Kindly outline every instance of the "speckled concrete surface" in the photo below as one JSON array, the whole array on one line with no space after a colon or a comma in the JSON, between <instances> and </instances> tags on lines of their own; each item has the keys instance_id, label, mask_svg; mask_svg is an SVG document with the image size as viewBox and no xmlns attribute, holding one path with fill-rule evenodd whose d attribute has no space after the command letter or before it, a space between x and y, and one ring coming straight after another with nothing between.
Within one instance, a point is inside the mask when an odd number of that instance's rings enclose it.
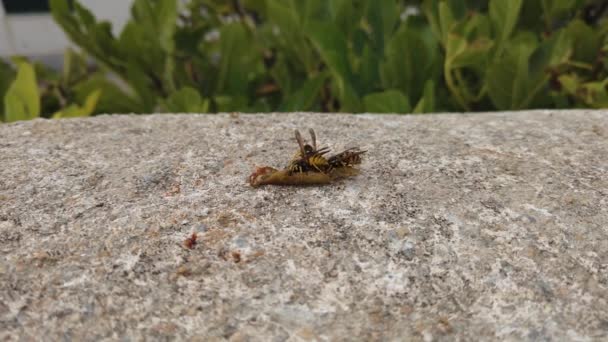
<instances>
[{"instance_id":1,"label":"speckled concrete surface","mask_svg":"<svg viewBox=\"0 0 608 342\"><path fill-rule=\"evenodd\" d=\"M604 340L608 338L608 111L538 111L520 113L408 116L372 115L188 115L112 116L60 121L37 121L0 125L0 339L89 340L127 338L253 341L360 340ZM334 150L357 145L368 150L359 177L323 187L249 187L244 181L256 165L283 166L296 150L293 129L314 127L321 142ZM193 250L183 245L193 231L199 237Z\"/></svg>"}]
</instances>

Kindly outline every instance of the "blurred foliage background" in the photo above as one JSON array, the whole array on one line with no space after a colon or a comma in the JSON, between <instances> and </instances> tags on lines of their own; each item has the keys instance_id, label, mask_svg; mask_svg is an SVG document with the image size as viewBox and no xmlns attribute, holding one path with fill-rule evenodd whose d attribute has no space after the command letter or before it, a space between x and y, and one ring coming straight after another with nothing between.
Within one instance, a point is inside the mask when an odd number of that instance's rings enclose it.
<instances>
[{"instance_id":1,"label":"blurred foliage background","mask_svg":"<svg viewBox=\"0 0 608 342\"><path fill-rule=\"evenodd\" d=\"M16 55L8 63L0 62L0 117L7 122L42 117L51 118L85 116L101 113L321 111L328 112L377 112L420 113L450 111L484 111L544 108L608 108L608 2L601 0L464 0L460 1L336 0L135 0L130 20L119 35L114 37L109 23L99 21L77 1L50 0L53 17L79 49L65 52L63 69L58 71Z\"/></svg>"}]
</instances>

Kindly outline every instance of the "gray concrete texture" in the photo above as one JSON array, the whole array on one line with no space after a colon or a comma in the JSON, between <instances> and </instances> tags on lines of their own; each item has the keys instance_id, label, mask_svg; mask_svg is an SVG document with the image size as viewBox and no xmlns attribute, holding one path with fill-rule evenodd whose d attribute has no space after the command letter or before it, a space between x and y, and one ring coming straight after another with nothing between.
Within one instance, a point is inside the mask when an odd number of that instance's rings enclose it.
<instances>
[{"instance_id":1,"label":"gray concrete texture","mask_svg":"<svg viewBox=\"0 0 608 342\"><path fill-rule=\"evenodd\" d=\"M0 340L188 339L205 341L418 340L607 340L608 332L608 111L534 111L490 114L444 114L417 116L320 114L104 116L82 119L24 122L0 125ZM297 149L292 131L314 128L321 144L337 151L355 145L367 150L359 176L324 186L251 188L245 180L257 165L284 166ZM197 232L197 243L188 248L185 241Z\"/></svg>"}]
</instances>

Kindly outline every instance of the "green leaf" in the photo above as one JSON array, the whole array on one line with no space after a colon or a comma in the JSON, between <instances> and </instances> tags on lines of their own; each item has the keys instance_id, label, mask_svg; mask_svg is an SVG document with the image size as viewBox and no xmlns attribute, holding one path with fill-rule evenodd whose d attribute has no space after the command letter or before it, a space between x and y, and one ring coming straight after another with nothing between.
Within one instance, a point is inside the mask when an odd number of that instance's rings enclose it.
<instances>
[{"instance_id":1,"label":"green leaf","mask_svg":"<svg viewBox=\"0 0 608 342\"><path fill-rule=\"evenodd\" d=\"M35 75L38 80L44 80L48 83L58 83L61 77L61 73L47 65L40 62L31 61L28 57L17 55L10 57L11 62L15 65L19 65L23 63L27 63L31 65L34 69Z\"/></svg>"},{"instance_id":2,"label":"green leaf","mask_svg":"<svg viewBox=\"0 0 608 342\"><path fill-rule=\"evenodd\" d=\"M303 13L298 11L298 6L306 6L303 11L308 11L310 6L314 6L313 1L299 2L290 4L279 1L267 1L268 25L264 37L270 41L269 43L277 48L278 58L283 58L283 62L296 70L303 70L307 72L315 71L317 59L314 55L309 43L306 39L303 27L308 19L303 15L298 15Z\"/></svg>"},{"instance_id":3,"label":"green leaf","mask_svg":"<svg viewBox=\"0 0 608 342\"><path fill-rule=\"evenodd\" d=\"M488 69L486 80L489 95L496 108L500 110L515 110L525 108L529 103L535 89L528 84L528 59L530 55L529 50L522 46L514 46L509 49L509 53L496 60Z\"/></svg>"},{"instance_id":4,"label":"green leaf","mask_svg":"<svg viewBox=\"0 0 608 342\"><path fill-rule=\"evenodd\" d=\"M383 88L387 89L394 88L399 90L408 95L408 99L416 99L420 97L422 93L422 89L421 85L427 80L435 77L439 73L433 72L435 68L439 67L440 63L439 59L438 48L436 41L427 44L422 38L419 30L402 27L390 40L387 45L386 50L385 62L381 64L381 76Z\"/></svg>"},{"instance_id":5,"label":"green leaf","mask_svg":"<svg viewBox=\"0 0 608 342\"><path fill-rule=\"evenodd\" d=\"M397 90L385 90L387 91L370 94L364 97L363 102L365 107L365 111L371 113L409 113L411 109L409 101L407 97Z\"/></svg>"},{"instance_id":6,"label":"green leaf","mask_svg":"<svg viewBox=\"0 0 608 342\"><path fill-rule=\"evenodd\" d=\"M303 18L302 26L306 26L310 21L315 20L320 20L324 21L328 20L335 19L335 15L333 18L329 12L335 13L335 11L332 11L330 7L334 4L334 1L321 0L308 0L306 1L288 0L292 7L296 8L296 12Z\"/></svg>"},{"instance_id":7,"label":"green leaf","mask_svg":"<svg viewBox=\"0 0 608 342\"><path fill-rule=\"evenodd\" d=\"M498 53L500 53L503 47L503 45L511 35L517 23L523 0L490 0L489 10L490 18L496 33L496 44L498 49Z\"/></svg>"},{"instance_id":8,"label":"green leaf","mask_svg":"<svg viewBox=\"0 0 608 342\"><path fill-rule=\"evenodd\" d=\"M173 77L175 66L174 56L175 48L175 41L174 37L177 28L178 10L177 0L160 0L159 2L157 11L159 16L158 20L159 24L159 32L160 46L166 54L164 69L164 73L165 89L170 92L175 91L176 87Z\"/></svg>"},{"instance_id":9,"label":"green leaf","mask_svg":"<svg viewBox=\"0 0 608 342\"><path fill-rule=\"evenodd\" d=\"M380 78L382 56L375 51L371 45L366 45L363 50L362 56L358 58L359 66L357 72L357 76L355 79L354 87L358 90L358 93L368 93L381 87L381 76Z\"/></svg>"},{"instance_id":10,"label":"green leaf","mask_svg":"<svg viewBox=\"0 0 608 342\"><path fill-rule=\"evenodd\" d=\"M435 92L435 84L432 80L428 80L425 84L423 95L414 109L413 113L430 113L435 112L436 107Z\"/></svg>"},{"instance_id":11,"label":"green leaf","mask_svg":"<svg viewBox=\"0 0 608 342\"><path fill-rule=\"evenodd\" d=\"M167 112L176 113L203 113L208 111L209 103L207 100L203 100L201 96L197 90L189 87L184 87L170 96L164 103L163 107Z\"/></svg>"},{"instance_id":12,"label":"green leaf","mask_svg":"<svg viewBox=\"0 0 608 342\"><path fill-rule=\"evenodd\" d=\"M168 54L172 54L174 52L175 46L174 36L177 28L178 10L177 0L159 0L155 10L158 16L158 29L160 44L161 48Z\"/></svg>"},{"instance_id":13,"label":"green leaf","mask_svg":"<svg viewBox=\"0 0 608 342\"><path fill-rule=\"evenodd\" d=\"M547 73L550 69L566 62L572 57L572 46L573 44L570 36L564 30L560 30L549 39L543 41L533 53L530 58L530 63L529 72L532 79L547 77Z\"/></svg>"},{"instance_id":14,"label":"green leaf","mask_svg":"<svg viewBox=\"0 0 608 342\"><path fill-rule=\"evenodd\" d=\"M448 44L449 40L448 34L453 31L455 27L463 16L466 10L464 3L460 1L428 0L424 0L421 6L421 8L427 19L430 25L431 30L437 39L444 47Z\"/></svg>"},{"instance_id":15,"label":"green leaf","mask_svg":"<svg viewBox=\"0 0 608 342\"><path fill-rule=\"evenodd\" d=\"M455 22L454 16L450 8L448 3L443 1L439 3L439 20L441 36L441 40L445 47L449 42L449 34Z\"/></svg>"},{"instance_id":16,"label":"green leaf","mask_svg":"<svg viewBox=\"0 0 608 342\"><path fill-rule=\"evenodd\" d=\"M399 14L396 1L392 0L390 1L368 1L368 10L367 17L372 30L372 46L374 50L378 55L384 55L385 41L393 31L396 23L399 18Z\"/></svg>"},{"instance_id":17,"label":"green leaf","mask_svg":"<svg viewBox=\"0 0 608 342\"><path fill-rule=\"evenodd\" d=\"M267 1L267 10L269 18L273 24L277 26L280 31L279 34L288 37L292 37L297 36L298 32L300 28L300 19L297 14L294 8L283 2L279 1Z\"/></svg>"},{"instance_id":18,"label":"green leaf","mask_svg":"<svg viewBox=\"0 0 608 342\"><path fill-rule=\"evenodd\" d=\"M357 111L359 104L358 96L353 87L353 74L348 57L348 49L344 35L333 25L329 23L318 23L310 26L307 30L309 36L321 58L329 69L332 75L333 84L336 88L338 97L341 102L342 110L349 111Z\"/></svg>"},{"instance_id":19,"label":"green leaf","mask_svg":"<svg viewBox=\"0 0 608 342\"><path fill-rule=\"evenodd\" d=\"M563 91L572 97L578 99L583 104L588 107L599 109L608 108L608 90L607 92L608 79L601 81L582 83L582 80L574 74L566 74L559 77L559 83L561 84Z\"/></svg>"},{"instance_id":20,"label":"green leaf","mask_svg":"<svg viewBox=\"0 0 608 342\"><path fill-rule=\"evenodd\" d=\"M571 21L566 30L566 31L573 43L573 60L591 64L595 62L601 47L600 33L596 31L585 23L584 21L578 19Z\"/></svg>"},{"instance_id":21,"label":"green leaf","mask_svg":"<svg viewBox=\"0 0 608 342\"><path fill-rule=\"evenodd\" d=\"M85 101L83 107L76 104L73 104L55 113L53 116L54 119L62 118L66 118L81 117L90 116L94 111L99 99L101 95L101 90L96 90L88 95Z\"/></svg>"},{"instance_id":22,"label":"green leaf","mask_svg":"<svg viewBox=\"0 0 608 342\"><path fill-rule=\"evenodd\" d=\"M14 79L16 74L9 64L0 59L0 121L4 121L4 98L7 90Z\"/></svg>"},{"instance_id":23,"label":"green leaf","mask_svg":"<svg viewBox=\"0 0 608 342\"><path fill-rule=\"evenodd\" d=\"M545 24L542 19L543 19L543 7L541 3L544 0L524 0L522 4L522 8L520 12L520 16L518 24L518 29L524 29L532 31L541 31L546 29Z\"/></svg>"},{"instance_id":24,"label":"green leaf","mask_svg":"<svg viewBox=\"0 0 608 342\"><path fill-rule=\"evenodd\" d=\"M217 113L218 112L232 112L234 111L247 112L247 108L248 102L246 97L242 96L217 96L212 100L214 100Z\"/></svg>"},{"instance_id":25,"label":"green leaf","mask_svg":"<svg viewBox=\"0 0 608 342\"><path fill-rule=\"evenodd\" d=\"M335 77L339 79L341 83L350 83L353 77L351 67L348 58L348 50L346 37L335 26L328 23L318 23L308 28L309 36L321 58L331 70Z\"/></svg>"},{"instance_id":26,"label":"green leaf","mask_svg":"<svg viewBox=\"0 0 608 342\"><path fill-rule=\"evenodd\" d=\"M608 108L608 93L607 89L608 83L608 79L602 81L588 82L584 84L583 89L583 94L585 103L592 108L601 109Z\"/></svg>"},{"instance_id":27,"label":"green leaf","mask_svg":"<svg viewBox=\"0 0 608 342\"><path fill-rule=\"evenodd\" d=\"M361 26L361 22L367 10L374 6L373 4L365 0L334 0L332 1L328 1L329 6L333 8L329 11L333 13L334 21L339 29L346 37L351 37L355 31ZM374 27L372 35L377 32ZM373 21L374 19L369 20Z\"/></svg>"},{"instance_id":28,"label":"green leaf","mask_svg":"<svg viewBox=\"0 0 608 342\"><path fill-rule=\"evenodd\" d=\"M128 87L119 87L114 81L109 80L107 76L98 73L91 76L73 86L76 102L80 103L84 103L89 95L97 90L101 90L101 95L95 107L94 114L101 113L139 113L144 112L144 105L129 94Z\"/></svg>"},{"instance_id":29,"label":"green leaf","mask_svg":"<svg viewBox=\"0 0 608 342\"><path fill-rule=\"evenodd\" d=\"M92 13L75 0L70 2L63 0L50 0L50 4L51 12L56 23L61 26L69 39L92 56L99 62L122 76L121 72L125 71L125 57L112 33L111 24L108 22L97 23Z\"/></svg>"},{"instance_id":30,"label":"green leaf","mask_svg":"<svg viewBox=\"0 0 608 342\"><path fill-rule=\"evenodd\" d=\"M220 60L219 71L216 87L216 93L233 96L246 94L250 78L259 68L260 58L253 41L249 33L241 23L232 23L222 27L220 31Z\"/></svg>"},{"instance_id":31,"label":"green leaf","mask_svg":"<svg viewBox=\"0 0 608 342\"><path fill-rule=\"evenodd\" d=\"M313 109L314 104L317 102L321 89L327 78L327 74L320 74L304 82L304 83L298 90L286 97L285 103L281 106L280 111L307 111Z\"/></svg>"},{"instance_id":32,"label":"green leaf","mask_svg":"<svg viewBox=\"0 0 608 342\"><path fill-rule=\"evenodd\" d=\"M159 49L168 54L172 54L175 47L174 37L177 27L178 9L177 0L157 0L153 1L145 0L135 0L133 4L132 11L133 21L130 22L141 28L139 35L150 38L150 41L137 42L140 44L148 44L148 46L158 47Z\"/></svg>"},{"instance_id":33,"label":"green leaf","mask_svg":"<svg viewBox=\"0 0 608 342\"><path fill-rule=\"evenodd\" d=\"M7 122L37 118L40 114L40 96L34 68L30 63L25 62L21 62L18 67L17 76L9 88L5 95L4 102L5 106L4 115Z\"/></svg>"},{"instance_id":34,"label":"green leaf","mask_svg":"<svg viewBox=\"0 0 608 342\"><path fill-rule=\"evenodd\" d=\"M64 87L69 87L72 83L80 80L86 76L88 71L87 68L87 61L85 56L77 53L69 47L64 53L63 68L62 79L62 83Z\"/></svg>"},{"instance_id":35,"label":"green leaf","mask_svg":"<svg viewBox=\"0 0 608 342\"><path fill-rule=\"evenodd\" d=\"M540 0L543 8L543 18L546 24L546 29L553 29L553 25L560 20L567 17L572 15L577 4L581 0L557 0L559 1Z\"/></svg>"},{"instance_id":36,"label":"green leaf","mask_svg":"<svg viewBox=\"0 0 608 342\"><path fill-rule=\"evenodd\" d=\"M474 66L479 67L485 65L488 55L489 50L494 46L492 41L484 37L479 38L472 42L467 42L465 38L454 34L450 34L446 54L446 64L450 67L447 69L453 69Z\"/></svg>"},{"instance_id":37,"label":"green leaf","mask_svg":"<svg viewBox=\"0 0 608 342\"><path fill-rule=\"evenodd\" d=\"M467 67L478 70L484 70L488 59L488 51L491 49L493 42L483 36L470 43L463 37L455 34L449 34L449 39L446 48L446 57L444 63L444 75L447 86L457 104L463 109L470 110L470 103L475 101L478 96L471 94L468 83L462 78L462 73L458 69Z\"/></svg>"},{"instance_id":38,"label":"green leaf","mask_svg":"<svg viewBox=\"0 0 608 342\"><path fill-rule=\"evenodd\" d=\"M561 86L563 90L572 95L576 95L578 89L581 83L580 79L575 75L574 75L564 74L566 75L561 75L558 79Z\"/></svg>"},{"instance_id":39,"label":"green leaf","mask_svg":"<svg viewBox=\"0 0 608 342\"><path fill-rule=\"evenodd\" d=\"M158 97L155 92L157 89L158 78L154 79L155 75L150 75L140 68L136 60L130 60L128 64L126 75L129 81L130 86L136 91L138 98L138 102L141 103L141 109L145 112L153 111L158 99Z\"/></svg>"},{"instance_id":40,"label":"green leaf","mask_svg":"<svg viewBox=\"0 0 608 342\"><path fill-rule=\"evenodd\" d=\"M438 12L439 13L438 9L439 1L437 0L424 0L421 7L423 12L426 17L430 27L437 40L443 44L443 34L439 20Z\"/></svg>"}]
</instances>

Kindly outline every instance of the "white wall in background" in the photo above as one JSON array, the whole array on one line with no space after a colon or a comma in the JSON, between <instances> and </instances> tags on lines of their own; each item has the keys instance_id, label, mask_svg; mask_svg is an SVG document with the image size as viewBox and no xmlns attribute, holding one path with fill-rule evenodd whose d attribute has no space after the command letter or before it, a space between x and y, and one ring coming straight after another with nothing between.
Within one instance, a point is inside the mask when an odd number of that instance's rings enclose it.
<instances>
[{"instance_id":1,"label":"white wall in background","mask_svg":"<svg viewBox=\"0 0 608 342\"><path fill-rule=\"evenodd\" d=\"M36 57L62 55L66 47L70 46L69 40L54 22L50 13L30 14L6 14L0 1L0 57L5 57L13 55L22 55ZM114 33L118 34L130 16L130 8L133 0L80 0L80 3L93 12L96 18L110 21L113 25Z\"/></svg>"}]
</instances>

